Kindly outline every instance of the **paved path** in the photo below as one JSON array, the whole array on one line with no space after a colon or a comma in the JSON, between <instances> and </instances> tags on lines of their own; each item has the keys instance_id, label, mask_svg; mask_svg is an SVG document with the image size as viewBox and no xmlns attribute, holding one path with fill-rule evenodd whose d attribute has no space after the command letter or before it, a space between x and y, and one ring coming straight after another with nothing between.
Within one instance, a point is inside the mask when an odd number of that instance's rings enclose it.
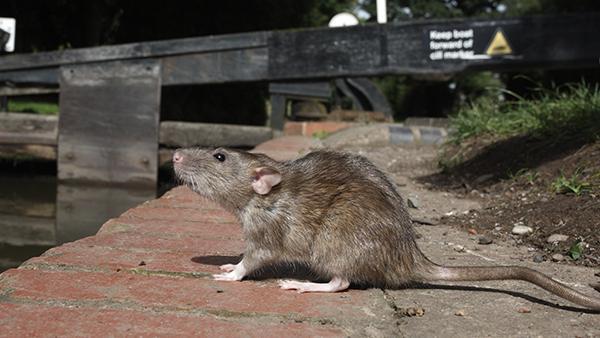
<instances>
[{"instance_id":1,"label":"paved path","mask_svg":"<svg viewBox=\"0 0 600 338\"><path fill-rule=\"evenodd\" d=\"M560 308L501 291L515 288L515 283L480 284L487 288L474 290L467 288L390 290L371 289L329 294L299 294L278 289L275 281L270 279L235 282L212 281L211 274L218 272L218 265L237 262L244 246L236 220L217 206L199 197L183 186L172 190L159 199L147 202L104 224L97 235L51 249L42 256L30 259L19 268L6 271L0 275L0 336L206 336L227 337L338 336L424 336L600 336L600 315L583 314L576 309ZM487 263L481 257L454 251L450 243L462 244L468 248L473 244L468 234L441 226L417 228L423 236L420 241L425 251L441 263ZM263 144L259 149L280 159L297 156L313 142L303 138L283 138ZM476 254L502 262L510 262L516 249L507 245L491 245ZM561 268L562 274L589 279L589 271L573 267ZM522 287L521 291L552 302L558 299L532 287ZM555 272L557 265L548 264L543 267L546 272ZM425 315L409 317L405 314L419 314L422 309ZM520 308L528 308L532 313L520 313Z\"/></svg>"}]
</instances>

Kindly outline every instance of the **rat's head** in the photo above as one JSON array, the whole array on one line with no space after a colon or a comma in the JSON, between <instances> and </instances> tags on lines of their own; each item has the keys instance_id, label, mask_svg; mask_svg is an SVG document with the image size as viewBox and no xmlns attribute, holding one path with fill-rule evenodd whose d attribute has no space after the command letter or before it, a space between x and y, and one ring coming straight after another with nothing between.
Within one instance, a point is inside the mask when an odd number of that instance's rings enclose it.
<instances>
[{"instance_id":1,"label":"rat's head","mask_svg":"<svg viewBox=\"0 0 600 338\"><path fill-rule=\"evenodd\" d=\"M177 150L173 156L173 165L177 178L196 192L225 206L237 209L244 207L255 194L264 195L270 193L272 188L281 182L281 174L274 166L275 162L266 156L223 148L190 148Z\"/></svg>"}]
</instances>

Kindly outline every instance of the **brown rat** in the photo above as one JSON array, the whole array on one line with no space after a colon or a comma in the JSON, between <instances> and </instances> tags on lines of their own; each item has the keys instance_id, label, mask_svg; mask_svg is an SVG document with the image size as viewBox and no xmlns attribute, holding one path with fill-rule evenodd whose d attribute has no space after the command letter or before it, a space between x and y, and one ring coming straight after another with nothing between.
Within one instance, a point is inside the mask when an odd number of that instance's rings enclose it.
<instances>
[{"instance_id":1,"label":"brown rat","mask_svg":"<svg viewBox=\"0 0 600 338\"><path fill-rule=\"evenodd\" d=\"M280 281L282 289L294 289L300 292L332 292L344 290L352 283L390 288L398 288L415 282L440 281L524 280L535 284L574 303L600 311L600 299L584 295L532 269L516 266L478 267L448 267L435 264L425 257L416 244L414 231L402 198L388 177L364 157L332 151L316 151L294 161L278 162L264 155L223 148L195 148L177 150L172 158L177 177L199 194L215 201L236 215L240 221L247 246L242 261L236 265L230 264L220 266L224 273L213 276L218 280L240 280L259 268L276 263L295 262L306 264L320 277L330 279L330 283L317 283L294 281Z\"/></svg>"}]
</instances>

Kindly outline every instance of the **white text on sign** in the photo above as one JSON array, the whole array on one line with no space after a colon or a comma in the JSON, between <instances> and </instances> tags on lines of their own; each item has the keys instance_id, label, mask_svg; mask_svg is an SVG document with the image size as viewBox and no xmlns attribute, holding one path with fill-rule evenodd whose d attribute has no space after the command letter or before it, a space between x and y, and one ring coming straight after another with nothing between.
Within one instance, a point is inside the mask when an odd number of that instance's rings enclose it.
<instances>
[{"instance_id":1,"label":"white text on sign","mask_svg":"<svg viewBox=\"0 0 600 338\"><path fill-rule=\"evenodd\" d=\"M429 46L430 54L429 56L431 60L462 59L469 59L473 58L473 41L474 33L473 29L466 29L462 30L454 29L452 30L442 30L444 31L433 30L429 32Z\"/></svg>"}]
</instances>

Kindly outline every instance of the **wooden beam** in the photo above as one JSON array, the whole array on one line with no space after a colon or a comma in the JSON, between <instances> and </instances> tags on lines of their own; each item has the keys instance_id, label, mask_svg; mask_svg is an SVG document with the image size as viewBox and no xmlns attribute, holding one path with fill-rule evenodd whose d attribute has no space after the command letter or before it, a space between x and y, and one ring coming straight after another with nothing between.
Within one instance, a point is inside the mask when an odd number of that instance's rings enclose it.
<instances>
[{"instance_id":1,"label":"wooden beam","mask_svg":"<svg viewBox=\"0 0 600 338\"><path fill-rule=\"evenodd\" d=\"M499 20L469 19L418 21L392 24L249 33L118 45L31 54L7 55L0 57L0 81L57 83L56 66L106 61L148 58L164 60L165 84L217 83L235 81L262 81L367 76L391 74L433 74L452 73L467 70L507 70L568 67L597 67L600 43L596 33L600 30L600 13L590 13L503 19Z\"/></svg>"},{"instance_id":2,"label":"wooden beam","mask_svg":"<svg viewBox=\"0 0 600 338\"><path fill-rule=\"evenodd\" d=\"M356 75L371 74L383 68L387 55L382 54L385 38L379 26L355 26L350 27L330 29L330 28L295 31L274 32L269 42L269 74L271 78L280 79L296 79L322 77L343 76L349 74Z\"/></svg>"},{"instance_id":3,"label":"wooden beam","mask_svg":"<svg viewBox=\"0 0 600 338\"><path fill-rule=\"evenodd\" d=\"M55 67L64 65L129 59L152 58L184 54L192 54L263 47L266 45L269 32L254 32L248 33L178 39L105 46L89 48L71 49L60 51L25 54L11 54L0 57L0 71L47 67Z\"/></svg>"},{"instance_id":4,"label":"wooden beam","mask_svg":"<svg viewBox=\"0 0 600 338\"><path fill-rule=\"evenodd\" d=\"M0 144L0 158L12 159L19 158L32 158L46 160L56 160L57 156L57 149L56 145L48 145L26 144Z\"/></svg>"},{"instance_id":5,"label":"wooden beam","mask_svg":"<svg viewBox=\"0 0 600 338\"><path fill-rule=\"evenodd\" d=\"M56 159L57 132L58 117L18 113L0 113L0 157L30 156L32 157L52 160ZM256 126L196 123L169 121L160 122L159 143L169 147L214 146L230 146L251 147L273 138L273 129L266 127ZM126 126L120 126L119 129L125 130ZM87 119L83 115L81 119Z\"/></svg>"},{"instance_id":6,"label":"wooden beam","mask_svg":"<svg viewBox=\"0 0 600 338\"><path fill-rule=\"evenodd\" d=\"M124 184L146 186L156 185L158 167L157 162L160 96L160 64L152 59L143 61L113 62L62 67L61 72L60 111L58 149L58 178L62 181L97 181L112 184Z\"/></svg>"},{"instance_id":7,"label":"wooden beam","mask_svg":"<svg viewBox=\"0 0 600 338\"><path fill-rule=\"evenodd\" d=\"M31 87L0 87L0 96L20 96L33 95L52 94L59 93L59 88L41 87L37 87L33 86Z\"/></svg>"},{"instance_id":8,"label":"wooden beam","mask_svg":"<svg viewBox=\"0 0 600 338\"><path fill-rule=\"evenodd\" d=\"M282 131L284 127L285 122L286 108L286 96L279 94L271 94L270 97L270 103L271 107L270 116L270 127L275 130Z\"/></svg>"},{"instance_id":9,"label":"wooden beam","mask_svg":"<svg viewBox=\"0 0 600 338\"><path fill-rule=\"evenodd\" d=\"M56 145L58 132L58 116L47 116L35 114L19 113L0 113L0 144L27 144L50 145Z\"/></svg>"},{"instance_id":10,"label":"wooden beam","mask_svg":"<svg viewBox=\"0 0 600 338\"><path fill-rule=\"evenodd\" d=\"M598 67L598 56L600 52L600 40L595 36L600 29L600 13L580 15L541 16L496 20L456 20L409 22L398 24L359 26L333 29L323 28L310 30L273 32L269 45L269 79L300 79L371 75L400 74L429 74L452 73L468 70L507 70L568 67ZM492 43L498 34L502 35L509 48L494 50Z\"/></svg>"},{"instance_id":11,"label":"wooden beam","mask_svg":"<svg viewBox=\"0 0 600 338\"><path fill-rule=\"evenodd\" d=\"M58 80L58 68L45 68L27 69L12 71L0 71L0 82L16 83L33 84L57 85L59 81ZM0 57L0 64L2 64L3 58L4 57Z\"/></svg>"},{"instance_id":12,"label":"wooden beam","mask_svg":"<svg viewBox=\"0 0 600 338\"><path fill-rule=\"evenodd\" d=\"M263 47L224 51L166 57L162 59L162 80L164 85L169 85L216 83L248 81L258 81L268 79L268 49Z\"/></svg>"},{"instance_id":13,"label":"wooden beam","mask_svg":"<svg viewBox=\"0 0 600 338\"><path fill-rule=\"evenodd\" d=\"M332 97L332 89L331 84L327 81L322 81L318 82L295 82L289 83L283 82L276 82L269 84L269 94L280 94L289 97L298 98L321 99L327 101Z\"/></svg>"},{"instance_id":14,"label":"wooden beam","mask_svg":"<svg viewBox=\"0 0 600 338\"><path fill-rule=\"evenodd\" d=\"M160 144L171 147L211 146L231 146L252 147L264 142L273 138L273 132L271 128L258 126L231 125L225 124L215 124L193 123L169 121L163 121L160 126Z\"/></svg>"}]
</instances>

